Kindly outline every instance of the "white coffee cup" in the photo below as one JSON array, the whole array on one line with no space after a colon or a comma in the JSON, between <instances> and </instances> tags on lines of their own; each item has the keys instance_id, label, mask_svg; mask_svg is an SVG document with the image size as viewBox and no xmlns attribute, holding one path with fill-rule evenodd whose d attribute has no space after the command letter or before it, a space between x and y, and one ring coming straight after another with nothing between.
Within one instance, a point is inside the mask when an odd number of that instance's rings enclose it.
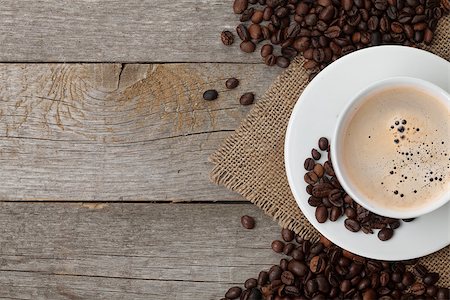
<instances>
[{"instance_id":1,"label":"white coffee cup","mask_svg":"<svg viewBox=\"0 0 450 300\"><path fill-rule=\"evenodd\" d=\"M367 100L373 94L391 87L402 86L409 86L423 91L433 96L441 101L450 111L450 99L449 94L439 87L429 82L415 78L405 77L393 77L374 83L356 95L349 103L339 116L332 140L331 155L334 171L344 190L358 203L367 209L382 216L405 219L406 218L413 218L430 212L437 209L450 201L450 188L446 190L430 201L424 206L417 208L397 210L380 205L368 199L356 188L355 179L350 179L348 167L344 163L343 142L344 136L353 117L358 114L358 110ZM450 145L450 136L447 141Z\"/></svg>"}]
</instances>

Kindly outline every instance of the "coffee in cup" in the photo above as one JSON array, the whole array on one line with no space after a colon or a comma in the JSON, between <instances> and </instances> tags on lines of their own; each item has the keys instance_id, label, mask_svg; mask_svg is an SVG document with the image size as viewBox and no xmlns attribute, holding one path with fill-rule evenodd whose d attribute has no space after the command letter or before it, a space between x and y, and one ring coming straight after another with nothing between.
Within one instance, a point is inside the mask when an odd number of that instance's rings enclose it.
<instances>
[{"instance_id":1,"label":"coffee in cup","mask_svg":"<svg viewBox=\"0 0 450 300\"><path fill-rule=\"evenodd\" d=\"M442 205L450 190L450 100L447 94L436 87L431 89L427 83L413 79L404 78L381 83L362 93L353 105L346 110L344 119L340 125L339 132L335 138L336 156L333 160L340 181L349 185L345 189L371 211L393 217L412 217L436 208L438 202Z\"/></svg>"}]
</instances>

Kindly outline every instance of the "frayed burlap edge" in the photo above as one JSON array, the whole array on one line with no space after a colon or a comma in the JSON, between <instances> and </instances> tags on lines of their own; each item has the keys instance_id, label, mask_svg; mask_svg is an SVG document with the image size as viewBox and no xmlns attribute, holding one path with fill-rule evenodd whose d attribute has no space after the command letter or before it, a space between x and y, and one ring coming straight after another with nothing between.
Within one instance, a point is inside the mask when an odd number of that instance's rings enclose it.
<instances>
[{"instance_id":1,"label":"frayed burlap edge","mask_svg":"<svg viewBox=\"0 0 450 300\"><path fill-rule=\"evenodd\" d=\"M283 152L284 144L284 132L288 122L290 114L299 96L307 84L308 78L307 74L303 67L303 58L299 57L294 60L289 68L278 77L234 133L228 137L220 148L210 156L210 160L214 165L210 175L212 181L237 192L263 210L283 227L292 229L303 236L314 239L318 239L318 232L307 220L298 208L289 188L284 168ZM444 286L450 286L450 245L437 252L421 258L421 262L432 270L439 272L443 275L438 283ZM450 17L446 16L440 22L432 44L422 48L450 61ZM259 154L264 158L263 162Z\"/></svg>"}]
</instances>

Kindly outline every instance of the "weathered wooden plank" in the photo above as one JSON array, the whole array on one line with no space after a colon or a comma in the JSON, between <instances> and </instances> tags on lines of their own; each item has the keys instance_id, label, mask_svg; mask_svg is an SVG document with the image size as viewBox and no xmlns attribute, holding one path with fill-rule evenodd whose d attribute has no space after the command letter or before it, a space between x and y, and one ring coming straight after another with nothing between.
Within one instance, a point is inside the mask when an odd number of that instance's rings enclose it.
<instances>
[{"instance_id":1,"label":"weathered wooden plank","mask_svg":"<svg viewBox=\"0 0 450 300\"><path fill-rule=\"evenodd\" d=\"M110 64L1 64L0 69L0 177L2 181L0 188L0 200L141 201L237 200L241 198L225 189L210 184L208 177L210 166L207 162L207 158L230 132L234 130L250 108L241 106L238 100L242 92L253 91L260 97L267 88L277 72L267 72L268 67L260 65L197 64L128 65ZM219 99L210 103L202 99L203 90L215 88L221 91ZM236 76L241 79L241 86L229 92L224 86L225 78Z\"/></svg>"},{"instance_id":2,"label":"weathered wooden plank","mask_svg":"<svg viewBox=\"0 0 450 300\"><path fill-rule=\"evenodd\" d=\"M1 297L26 299L220 299L228 287L237 284L241 285L247 278L256 276L260 270L268 268L281 259L280 255L274 254L270 248L271 241L279 236L279 226L252 204L188 204L84 203L4 203L0 204L0 285ZM244 213L256 217L257 225L254 230L243 229L240 224L240 218Z\"/></svg>"},{"instance_id":3,"label":"weathered wooden plank","mask_svg":"<svg viewBox=\"0 0 450 300\"><path fill-rule=\"evenodd\" d=\"M176 1L154 0L111 0L107 1L91 0L58 1L54 0L38 1L26 0L1 0L0 23L1 30L0 35L0 61L27 62L225 62L262 63L258 52L251 55L241 53L237 42L231 47L223 46L219 37L222 30L226 29L233 30L238 23L238 17L232 13L232 1L209 0L205 1L188 0Z\"/></svg>"}]
</instances>

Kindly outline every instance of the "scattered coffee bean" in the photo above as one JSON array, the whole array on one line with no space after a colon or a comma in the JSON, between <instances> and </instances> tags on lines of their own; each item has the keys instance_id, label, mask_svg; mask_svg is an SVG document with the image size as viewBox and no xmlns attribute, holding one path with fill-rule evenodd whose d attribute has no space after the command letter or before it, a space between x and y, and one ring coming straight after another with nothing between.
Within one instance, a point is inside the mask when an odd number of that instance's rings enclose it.
<instances>
[{"instance_id":1,"label":"scattered coffee bean","mask_svg":"<svg viewBox=\"0 0 450 300\"><path fill-rule=\"evenodd\" d=\"M226 88L231 89L235 89L239 84L239 80L235 78L230 78L226 81L225 86L226 84Z\"/></svg>"},{"instance_id":2,"label":"scattered coffee bean","mask_svg":"<svg viewBox=\"0 0 450 300\"><path fill-rule=\"evenodd\" d=\"M316 208L315 215L316 219L319 223L323 223L327 221L328 217L328 211L326 207L324 206L320 206Z\"/></svg>"},{"instance_id":3,"label":"scattered coffee bean","mask_svg":"<svg viewBox=\"0 0 450 300\"><path fill-rule=\"evenodd\" d=\"M329 148L328 147L329 143L327 138L323 137L322 136L319 140L318 145L320 150L325 151Z\"/></svg>"},{"instance_id":4,"label":"scattered coffee bean","mask_svg":"<svg viewBox=\"0 0 450 300\"><path fill-rule=\"evenodd\" d=\"M226 30L221 33L221 40L224 45L229 46L233 44L234 40L234 36L232 32Z\"/></svg>"},{"instance_id":5,"label":"scattered coffee bean","mask_svg":"<svg viewBox=\"0 0 450 300\"><path fill-rule=\"evenodd\" d=\"M253 104L254 100L254 94L250 92L243 94L240 98L240 104L246 106Z\"/></svg>"},{"instance_id":6,"label":"scattered coffee bean","mask_svg":"<svg viewBox=\"0 0 450 300\"><path fill-rule=\"evenodd\" d=\"M345 227L349 230L353 232L358 232L361 228L360 224L356 221L352 219L346 219L344 222Z\"/></svg>"},{"instance_id":7,"label":"scattered coffee bean","mask_svg":"<svg viewBox=\"0 0 450 300\"><path fill-rule=\"evenodd\" d=\"M218 92L215 90L208 90L203 93L203 99L209 101L210 101L214 100L218 98Z\"/></svg>"},{"instance_id":8,"label":"scattered coffee bean","mask_svg":"<svg viewBox=\"0 0 450 300\"><path fill-rule=\"evenodd\" d=\"M313 148L311 151L311 154L314 160L320 160L321 156L321 154L317 149Z\"/></svg>"},{"instance_id":9,"label":"scattered coffee bean","mask_svg":"<svg viewBox=\"0 0 450 300\"><path fill-rule=\"evenodd\" d=\"M315 165L315 163L313 159L311 158L307 158L304 163L304 166L305 170L310 171L312 171Z\"/></svg>"},{"instance_id":10,"label":"scattered coffee bean","mask_svg":"<svg viewBox=\"0 0 450 300\"><path fill-rule=\"evenodd\" d=\"M255 220L251 216L245 215L241 217L241 223L244 228L249 229L253 229L255 226Z\"/></svg>"},{"instance_id":11,"label":"scattered coffee bean","mask_svg":"<svg viewBox=\"0 0 450 300\"><path fill-rule=\"evenodd\" d=\"M378 238L382 241L386 241L392 238L393 234L393 229L389 228L382 228L378 233Z\"/></svg>"}]
</instances>

